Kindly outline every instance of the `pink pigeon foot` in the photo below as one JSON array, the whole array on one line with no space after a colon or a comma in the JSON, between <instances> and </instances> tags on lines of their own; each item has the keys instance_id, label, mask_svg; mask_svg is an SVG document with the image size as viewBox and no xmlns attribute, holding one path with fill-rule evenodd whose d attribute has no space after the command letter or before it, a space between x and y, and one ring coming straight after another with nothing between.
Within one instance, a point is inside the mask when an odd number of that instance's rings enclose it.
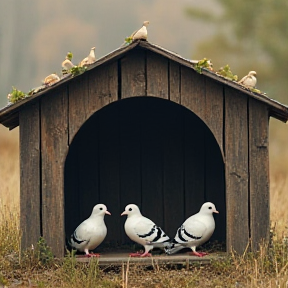
<instances>
[{"instance_id":1,"label":"pink pigeon foot","mask_svg":"<svg viewBox=\"0 0 288 288\"><path fill-rule=\"evenodd\" d=\"M203 257L204 256L209 254L205 252L195 252L197 251L193 252L195 251L192 252L188 254L194 255L199 257Z\"/></svg>"},{"instance_id":2,"label":"pink pigeon foot","mask_svg":"<svg viewBox=\"0 0 288 288\"><path fill-rule=\"evenodd\" d=\"M88 253L90 254L85 254L84 258L85 257L89 257L87 258L94 257L100 257L100 254L94 253Z\"/></svg>"},{"instance_id":3,"label":"pink pigeon foot","mask_svg":"<svg viewBox=\"0 0 288 288\"><path fill-rule=\"evenodd\" d=\"M135 253L130 253L129 256L132 257L150 257L151 255L151 254L147 252L143 253L137 252Z\"/></svg>"}]
</instances>

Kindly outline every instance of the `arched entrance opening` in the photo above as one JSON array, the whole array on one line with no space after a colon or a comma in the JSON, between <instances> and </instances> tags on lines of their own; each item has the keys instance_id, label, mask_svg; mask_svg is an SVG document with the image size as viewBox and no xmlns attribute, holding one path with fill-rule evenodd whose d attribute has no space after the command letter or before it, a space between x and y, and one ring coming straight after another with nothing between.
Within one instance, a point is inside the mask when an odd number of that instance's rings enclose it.
<instances>
[{"instance_id":1,"label":"arched entrance opening","mask_svg":"<svg viewBox=\"0 0 288 288\"><path fill-rule=\"evenodd\" d=\"M224 163L220 149L212 133L203 121L191 111L180 105L170 101L153 97L134 97L111 103L95 113L87 120L79 130L70 146L65 165L64 193L65 197L65 228L66 236L70 235L80 222L87 218L91 213L93 206L98 203L105 203L113 216L106 216L105 220L108 230L108 234L101 247L117 247L130 242L123 229L125 219L119 216L127 204L134 203L140 207L142 214L149 218L162 227L170 237L174 237L176 230L186 218L198 211L204 202L209 201L214 202L220 214L215 217L216 229L212 239L224 242L226 238L226 216Z\"/></svg>"}]
</instances>

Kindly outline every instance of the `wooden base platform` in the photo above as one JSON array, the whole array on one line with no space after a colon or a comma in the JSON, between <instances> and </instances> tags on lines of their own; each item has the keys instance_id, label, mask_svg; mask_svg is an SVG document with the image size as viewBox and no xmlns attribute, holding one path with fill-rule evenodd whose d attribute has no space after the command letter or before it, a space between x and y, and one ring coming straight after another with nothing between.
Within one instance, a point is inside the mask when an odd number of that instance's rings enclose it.
<instances>
[{"instance_id":1,"label":"wooden base platform","mask_svg":"<svg viewBox=\"0 0 288 288\"><path fill-rule=\"evenodd\" d=\"M173 255L169 255L164 254L158 255L154 255L150 257L130 257L129 253L125 253L121 252L120 253L110 252L102 253L101 252L100 257L92 257L88 258L81 255L76 256L78 262L89 262L93 258L97 258L100 266L113 265L120 265L129 263L133 263L137 264L150 266L159 265L182 265L186 266L192 264L198 263L205 264L209 263L213 260L224 258L227 254L223 252L212 253L203 257L192 256L187 253L181 253Z\"/></svg>"}]
</instances>

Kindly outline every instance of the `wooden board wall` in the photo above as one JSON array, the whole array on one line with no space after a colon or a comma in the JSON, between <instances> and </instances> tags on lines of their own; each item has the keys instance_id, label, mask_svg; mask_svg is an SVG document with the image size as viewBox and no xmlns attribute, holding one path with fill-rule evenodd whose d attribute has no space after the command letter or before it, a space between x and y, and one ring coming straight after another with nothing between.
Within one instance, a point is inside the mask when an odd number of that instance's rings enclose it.
<instances>
[{"instance_id":1,"label":"wooden board wall","mask_svg":"<svg viewBox=\"0 0 288 288\"><path fill-rule=\"evenodd\" d=\"M100 66L77 77L61 88L44 96L39 103L20 112L21 164L21 211L32 211L31 217L36 220L35 228L25 227L21 243L25 246L29 245L29 232L35 240L41 233L58 257L64 254L64 234L70 234L79 223L89 216L94 205L99 202L106 202L112 216L106 218L109 233L106 241L126 242L127 238L123 230L124 218L118 217L128 202L140 204L143 213L165 228L170 236L174 236L177 227L189 216L197 212L204 201L213 201L220 213L216 218L216 230L212 238L222 241L227 240L227 248L243 252L251 236L254 248L259 241L267 236L269 221L266 216L269 210L268 196L269 192L268 153L268 110L246 96L173 61L145 50L136 48L117 60ZM29 145L35 149L31 159L24 153ZM255 217L259 212L265 219L260 226ZM22 224L30 222L29 217L21 215ZM31 202L28 195L30 187L35 199ZM264 160L265 168L259 174L259 166ZM33 138L25 134L27 130L31 131ZM249 180L249 172L254 178Z\"/></svg>"},{"instance_id":2,"label":"wooden board wall","mask_svg":"<svg viewBox=\"0 0 288 288\"><path fill-rule=\"evenodd\" d=\"M40 128L40 116L39 103L37 102L32 105L26 106L26 108L20 111L19 115L20 127L20 207L20 225L22 234L21 241L21 249L31 248L32 243L35 246L42 234L41 213L41 166L41 160L40 145L41 141Z\"/></svg>"}]
</instances>

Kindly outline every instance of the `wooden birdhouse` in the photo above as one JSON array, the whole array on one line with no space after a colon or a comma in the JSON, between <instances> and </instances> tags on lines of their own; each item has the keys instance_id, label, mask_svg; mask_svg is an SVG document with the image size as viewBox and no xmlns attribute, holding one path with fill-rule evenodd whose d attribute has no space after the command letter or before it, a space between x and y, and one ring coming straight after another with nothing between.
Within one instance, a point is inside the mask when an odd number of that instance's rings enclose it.
<instances>
[{"instance_id":1,"label":"wooden birdhouse","mask_svg":"<svg viewBox=\"0 0 288 288\"><path fill-rule=\"evenodd\" d=\"M212 239L225 242L227 251L243 252L251 239L252 250L257 250L258 244L269 237L269 165L268 144L269 116L286 122L288 118L288 107L261 94L255 93L204 68L201 74L196 72L192 62L147 41L137 41L126 47L117 49L89 66L86 72L76 77L68 77L32 96L0 110L0 123L11 129L20 126L20 192L22 248L31 247L42 235L56 256L64 256L65 240L82 221L90 215L94 204L105 203L112 215L105 218L108 234L102 245L117 248L128 241L123 228L124 219L119 216L127 204L134 203L140 207L143 214L162 227L169 236L174 237L177 228L189 216L197 212L205 201L213 202L220 214L215 216L216 228Z\"/></svg>"}]
</instances>

